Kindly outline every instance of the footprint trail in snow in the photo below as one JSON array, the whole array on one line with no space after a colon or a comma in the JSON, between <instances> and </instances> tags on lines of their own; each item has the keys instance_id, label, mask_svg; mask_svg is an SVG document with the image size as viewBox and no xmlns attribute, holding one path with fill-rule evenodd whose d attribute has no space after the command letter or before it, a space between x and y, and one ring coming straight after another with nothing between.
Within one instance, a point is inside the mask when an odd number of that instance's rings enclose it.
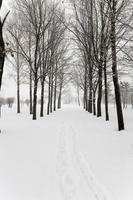
<instances>
[{"instance_id":1,"label":"footprint trail in snow","mask_svg":"<svg viewBox=\"0 0 133 200\"><path fill-rule=\"evenodd\" d=\"M58 178L60 190L64 200L95 200L111 200L104 190L100 185L95 177L92 172L88 163L88 162L85 157L81 152L79 145L78 134L73 128L71 125L69 128L64 125L61 131L59 136L59 140L58 151L57 156L56 171Z\"/></svg>"}]
</instances>

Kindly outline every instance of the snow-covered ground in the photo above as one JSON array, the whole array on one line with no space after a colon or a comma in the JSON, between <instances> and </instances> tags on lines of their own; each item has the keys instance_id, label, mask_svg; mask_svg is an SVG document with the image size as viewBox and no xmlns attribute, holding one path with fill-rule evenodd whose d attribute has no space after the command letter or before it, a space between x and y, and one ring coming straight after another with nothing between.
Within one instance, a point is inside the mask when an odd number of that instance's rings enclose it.
<instances>
[{"instance_id":1,"label":"snow-covered ground","mask_svg":"<svg viewBox=\"0 0 133 200\"><path fill-rule=\"evenodd\" d=\"M27 115L25 111L22 114L18 115L12 110L3 107L3 114L0 123L2 134L0 134L0 200L57 200L133 200L133 192L132 188L133 184L133 125L132 121L133 117L133 110L129 109L125 110L124 113L126 121L126 130L122 132L117 132L117 125L115 117L114 118L115 112L114 106L110 107L111 113L111 122L105 122L104 118L98 119L76 106L69 105L51 115L35 121L31 121L31 115Z\"/></svg>"}]
</instances>

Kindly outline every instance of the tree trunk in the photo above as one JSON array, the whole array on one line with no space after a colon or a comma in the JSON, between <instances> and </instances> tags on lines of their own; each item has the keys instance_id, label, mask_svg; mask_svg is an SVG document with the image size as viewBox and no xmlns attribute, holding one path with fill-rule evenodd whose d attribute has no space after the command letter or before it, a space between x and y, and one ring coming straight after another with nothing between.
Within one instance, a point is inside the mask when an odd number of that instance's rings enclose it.
<instances>
[{"instance_id":1,"label":"tree trunk","mask_svg":"<svg viewBox=\"0 0 133 200\"><path fill-rule=\"evenodd\" d=\"M96 101L95 92L93 92L93 113L94 117L96 114Z\"/></svg>"},{"instance_id":2,"label":"tree trunk","mask_svg":"<svg viewBox=\"0 0 133 200\"><path fill-rule=\"evenodd\" d=\"M104 31L103 18L103 14L101 11L101 21L102 25L101 36L100 55L99 67L98 72L98 92L97 107L97 117L101 117L102 115L101 105L102 101L102 85L103 69L103 61L104 57L103 59L104 55Z\"/></svg>"},{"instance_id":3,"label":"tree trunk","mask_svg":"<svg viewBox=\"0 0 133 200\"><path fill-rule=\"evenodd\" d=\"M102 73L103 69L102 71L102 66L99 66L99 73L98 71L99 79L98 92L97 106L97 117L101 117L102 115L101 107L102 97Z\"/></svg>"},{"instance_id":4,"label":"tree trunk","mask_svg":"<svg viewBox=\"0 0 133 200\"><path fill-rule=\"evenodd\" d=\"M3 38L3 23L1 22L1 18L0 21L0 89L1 91L2 80L3 72L5 57L5 46Z\"/></svg>"},{"instance_id":5,"label":"tree trunk","mask_svg":"<svg viewBox=\"0 0 133 200\"><path fill-rule=\"evenodd\" d=\"M32 71L32 65L31 58L32 60L31 55L32 54L31 51L32 47L30 46L32 46L31 41L31 32L29 32L29 39L28 37L29 45L29 65L30 69L29 74L30 72L30 76L29 79L30 77L29 87L29 91L30 105L29 110L30 108L29 112L30 110L30 114L33 114L33 104L32 89L32 80L33 76ZM31 27L29 24L29 29L31 29Z\"/></svg>"},{"instance_id":6,"label":"tree trunk","mask_svg":"<svg viewBox=\"0 0 133 200\"><path fill-rule=\"evenodd\" d=\"M40 117L43 117L44 115L44 84L45 80L43 79L41 83L41 102L40 113Z\"/></svg>"},{"instance_id":7,"label":"tree trunk","mask_svg":"<svg viewBox=\"0 0 133 200\"><path fill-rule=\"evenodd\" d=\"M89 62L89 92L88 107L88 112L92 113L92 105L93 105L92 101L92 97L93 91L92 92L93 86L92 80L93 78L93 73L92 75L93 71L93 67L92 56L92 49L93 33L93 0L90 0L90 21L91 27L90 32L89 47L88 64Z\"/></svg>"},{"instance_id":8,"label":"tree trunk","mask_svg":"<svg viewBox=\"0 0 133 200\"><path fill-rule=\"evenodd\" d=\"M107 69L106 59L106 55L105 53L104 64L104 77L105 91L105 115L106 121L109 121L109 117L108 104L108 90L107 77L107 72L106 67Z\"/></svg>"},{"instance_id":9,"label":"tree trunk","mask_svg":"<svg viewBox=\"0 0 133 200\"><path fill-rule=\"evenodd\" d=\"M51 80L51 86L50 99L50 111L52 114L53 110L53 71L52 69ZM52 68L53 68L53 67L52 66Z\"/></svg>"},{"instance_id":10,"label":"tree trunk","mask_svg":"<svg viewBox=\"0 0 133 200\"><path fill-rule=\"evenodd\" d=\"M29 90L30 102L30 114L33 114L33 105L31 104L33 104L32 100L33 102L32 93L32 69L30 67L30 86Z\"/></svg>"},{"instance_id":11,"label":"tree trunk","mask_svg":"<svg viewBox=\"0 0 133 200\"><path fill-rule=\"evenodd\" d=\"M19 115L20 111L20 85L18 81L17 83L17 112Z\"/></svg>"},{"instance_id":12,"label":"tree trunk","mask_svg":"<svg viewBox=\"0 0 133 200\"><path fill-rule=\"evenodd\" d=\"M34 88L33 101L33 120L36 120L37 118L37 93L38 81L36 77L35 76L34 84Z\"/></svg>"},{"instance_id":13,"label":"tree trunk","mask_svg":"<svg viewBox=\"0 0 133 200\"><path fill-rule=\"evenodd\" d=\"M92 87L90 87L89 90L89 94L88 107L88 112L91 113L92 113Z\"/></svg>"},{"instance_id":14,"label":"tree trunk","mask_svg":"<svg viewBox=\"0 0 133 200\"><path fill-rule=\"evenodd\" d=\"M112 69L113 79L115 94L115 98L117 114L118 124L118 129L119 131L124 130L124 122L122 109L121 100L120 89L118 79L117 61L116 48L116 26L115 28L116 24L115 25L116 21L116 0L112 0L112 4L111 17L111 41L112 57Z\"/></svg>"},{"instance_id":15,"label":"tree trunk","mask_svg":"<svg viewBox=\"0 0 133 200\"><path fill-rule=\"evenodd\" d=\"M46 75L47 58L48 54L46 51L46 58L45 55L45 33L44 35L45 31L43 34L42 42L43 44L42 43L43 53L43 57L42 70L42 74L43 78L42 76L41 87L41 104L40 113L40 117L43 117L44 115L44 87Z\"/></svg>"},{"instance_id":16,"label":"tree trunk","mask_svg":"<svg viewBox=\"0 0 133 200\"><path fill-rule=\"evenodd\" d=\"M84 80L84 109L87 110L87 67L85 65L85 69Z\"/></svg>"},{"instance_id":17,"label":"tree trunk","mask_svg":"<svg viewBox=\"0 0 133 200\"><path fill-rule=\"evenodd\" d=\"M51 88L50 84L51 84L50 76L49 74L49 78L48 91L48 98L47 111L47 115L51 114L50 113L50 100Z\"/></svg>"},{"instance_id":18,"label":"tree trunk","mask_svg":"<svg viewBox=\"0 0 133 200\"><path fill-rule=\"evenodd\" d=\"M56 105L57 91L57 65L56 68L55 75L55 79L54 92L54 111L56 111Z\"/></svg>"},{"instance_id":19,"label":"tree trunk","mask_svg":"<svg viewBox=\"0 0 133 200\"><path fill-rule=\"evenodd\" d=\"M20 111L20 69L19 56L19 46L17 42L17 112L19 115Z\"/></svg>"},{"instance_id":20,"label":"tree trunk","mask_svg":"<svg viewBox=\"0 0 133 200\"><path fill-rule=\"evenodd\" d=\"M93 86L92 79L92 62L90 59L89 64L89 93L88 106L88 112L91 113L92 113L92 90ZM91 56L91 49L90 51L90 58Z\"/></svg>"},{"instance_id":21,"label":"tree trunk","mask_svg":"<svg viewBox=\"0 0 133 200\"><path fill-rule=\"evenodd\" d=\"M61 103L62 91L62 84L61 82L60 89L58 99L58 109L61 109Z\"/></svg>"},{"instance_id":22,"label":"tree trunk","mask_svg":"<svg viewBox=\"0 0 133 200\"><path fill-rule=\"evenodd\" d=\"M58 98L58 109L61 109L61 93L60 91Z\"/></svg>"}]
</instances>

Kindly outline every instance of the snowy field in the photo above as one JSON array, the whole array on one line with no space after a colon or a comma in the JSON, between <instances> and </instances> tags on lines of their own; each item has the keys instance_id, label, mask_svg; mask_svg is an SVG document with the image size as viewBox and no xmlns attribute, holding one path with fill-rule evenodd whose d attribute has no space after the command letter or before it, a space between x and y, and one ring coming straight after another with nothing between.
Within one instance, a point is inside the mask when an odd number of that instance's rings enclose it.
<instances>
[{"instance_id":1,"label":"snowy field","mask_svg":"<svg viewBox=\"0 0 133 200\"><path fill-rule=\"evenodd\" d=\"M133 110L129 109L125 110L124 112L126 124L126 130L121 132L117 132L117 125L115 117L115 111L114 106L110 107L111 113L111 122L105 122L104 118L98 119L84 111L80 107L69 105L50 115L36 121L31 121L31 116L26 114L26 108L21 115L16 115L14 111L3 107L3 112L0 124L2 130L2 134L0 134L0 200L133 200L133 114Z\"/></svg>"}]
</instances>

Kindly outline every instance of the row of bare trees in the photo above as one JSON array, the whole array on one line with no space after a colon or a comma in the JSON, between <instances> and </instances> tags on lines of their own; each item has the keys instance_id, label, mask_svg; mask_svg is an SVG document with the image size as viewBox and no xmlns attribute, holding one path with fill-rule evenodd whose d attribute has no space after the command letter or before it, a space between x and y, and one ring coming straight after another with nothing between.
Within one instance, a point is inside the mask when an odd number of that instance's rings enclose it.
<instances>
[{"instance_id":1,"label":"row of bare trees","mask_svg":"<svg viewBox=\"0 0 133 200\"><path fill-rule=\"evenodd\" d=\"M78 102L80 105L79 90L82 89L84 94L84 109L98 117L102 117L102 96L104 97L105 107L105 112L106 120L109 121L109 116L108 99L110 82L113 82L116 107L118 123L118 130L124 130L124 122L122 108L121 96L118 73L120 68L119 64L124 66L125 60L132 63L132 58L127 45L132 42L132 37L130 33L133 29L132 22L132 15L131 8L129 12L126 11L132 6L132 1L128 0L70 0L72 6L73 14L71 21L70 26L66 23L64 10L60 7L58 3L50 2L43 0L14 0L13 9L7 28L8 32L7 34L8 42L7 41L8 50L11 52L10 61L14 67L16 75L17 95L17 111L19 114L21 110L20 103L20 88L22 82L27 82L29 86L30 114L33 114L33 120L37 119L37 109L38 93L40 92L41 105L40 112L41 118L44 114L44 106L45 90L47 93L47 114L50 114L54 110L61 107L62 91L65 84L72 78L74 83L76 82L78 97ZM0 46L1 50L0 59L1 75L3 72L3 65L6 52L2 34L3 26L8 14L7 14L1 24ZM74 54L69 51L68 29L74 35L71 47L74 48ZM72 69L73 73L72 75L69 67L72 55L75 55L73 61L77 65Z\"/></svg>"},{"instance_id":2,"label":"row of bare trees","mask_svg":"<svg viewBox=\"0 0 133 200\"><path fill-rule=\"evenodd\" d=\"M124 122L122 108L121 96L120 89L118 71L119 73L119 58L121 57L122 51L131 40L131 37L126 33L133 28L129 25L132 24L132 12L127 12L127 10L131 5L129 0L85 0L81 1L77 0L71 0L71 3L74 15L74 20L72 20L71 25L72 26L71 31L74 35L74 40L78 49L77 54L78 65L76 62L77 70L77 74L76 81L79 87L83 90L84 94L84 107L88 112L93 113L98 117L102 117L102 95L104 90L105 106L105 112L106 120L109 121L108 95L108 86L110 82L113 82L118 124L118 129L123 131L124 127ZM75 71L74 76L75 78Z\"/></svg>"},{"instance_id":3,"label":"row of bare trees","mask_svg":"<svg viewBox=\"0 0 133 200\"><path fill-rule=\"evenodd\" d=\"M57 107L61 108L62 91L64 86L68 81L67 73L70 60L70 56L67 55L67 51L69 45L66 39L66 27L62 24L65 20L65 15L57 3L48 2L45 0L16 0L13 6L13 13L10 18L7 29L8 29L7 38L8 36L8 45L12 52L12 59L10 56L10 62L14 67L16 74L17 96L17 112L20 113L20 86L22 82L27 82L29 86L30 112L33 116L33 120L36 120L37 116L37 104L39 92L41 101L40 116L43 117L44 113L44 106L45 90L47 93L47 114L50 114L53 110L55 111Z\"/></svg>"}]
</instances>

